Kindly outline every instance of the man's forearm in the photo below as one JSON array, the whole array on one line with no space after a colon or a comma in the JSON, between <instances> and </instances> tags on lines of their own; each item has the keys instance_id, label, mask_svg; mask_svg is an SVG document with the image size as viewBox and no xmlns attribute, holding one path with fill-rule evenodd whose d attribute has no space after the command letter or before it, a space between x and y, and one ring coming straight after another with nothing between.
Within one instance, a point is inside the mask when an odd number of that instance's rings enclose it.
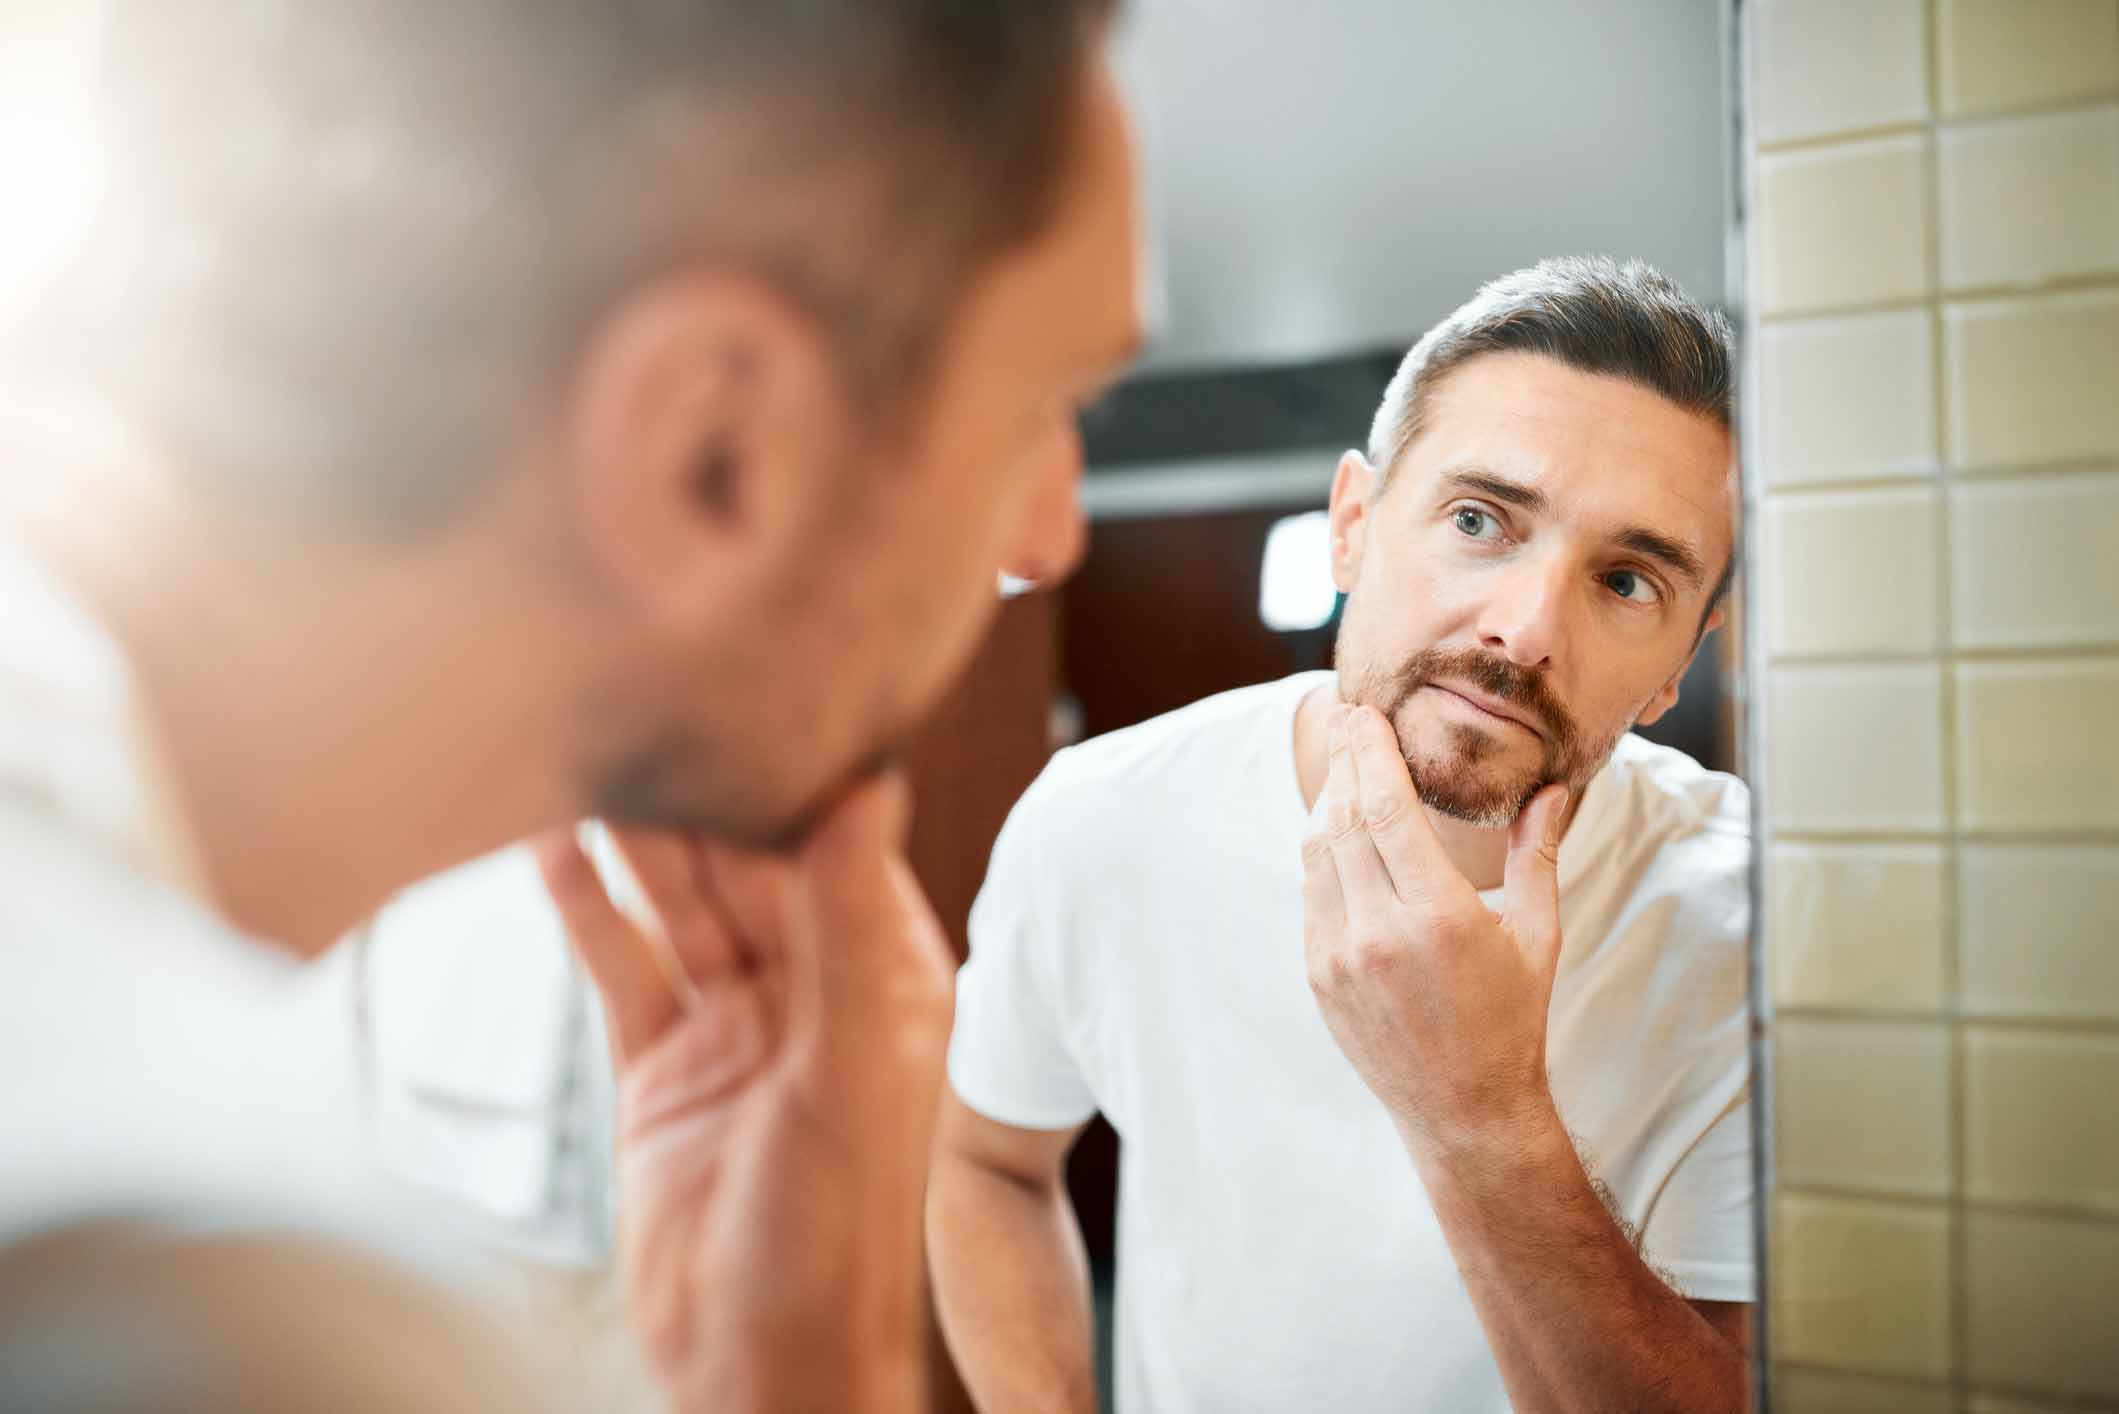
<instances>
[{"instance_id":1,"label":"man's forearm","mask_svg":"<svg viewBox=\"0 0 2119 1414\"><path fill-rule=\"evenodd\" d=\"M1079 1231L1063 1187L1033 1185L969 1160L940 1158L931 1177L928 1202L928 1243L938 1311L951 1353L978 1408L988 1414L1047 1411L1057 1414L1092 1414L1096 1407L1087 1262Z\"/></svg>"},{"instance_id":2,"label":"man's forearm","mask_svg":"<svg viewBox=\"0 0 2119 1414\"><path fill-rule=\"evenodd\" d=\"M1520 1130L1445 1150L1408 1132L1407 1142L1500 1367L1514 1407L1525 1414L1614 1409L1730 1414L1745 1408L1747 1383L1744 1354L1649 1268L1588 1177L1555 1111Z\"/></svg>"}]
</instances>

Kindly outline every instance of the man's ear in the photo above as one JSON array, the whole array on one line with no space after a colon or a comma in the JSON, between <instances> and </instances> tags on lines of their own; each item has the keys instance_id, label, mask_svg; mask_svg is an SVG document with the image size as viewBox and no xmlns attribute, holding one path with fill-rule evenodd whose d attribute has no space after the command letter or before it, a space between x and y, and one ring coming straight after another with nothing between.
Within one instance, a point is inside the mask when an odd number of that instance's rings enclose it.
<instances>
[{"instance_id":1,"label":"man's ear","mask_svg":"<svg viewBox=\"0 0 2119 1414\"><path fill-rule=\"evenodd\" d=\"M591 333L576 364L563 426L569 507L598 578L617 588L654 622L681 631L687 620L715 610L731 584L752 573L806 525L811 506L829 490L817 483L829 430L839 424L838 383L823 329L764 283L744 276L690 272L648 285L625 300Z\"/></svg>"},{"instance_id":2,"label":"man's ear","mask_svg":"<svg viewBox=\"0 0 2119 1414\"><path fill-rule=\"evenodd\" d=\"M1333 480L1329 502L1330 560L1334 583L1342 593L1351 593L1358 579L1369 525L1369 513L1380 486L1380 478L1361 452L1350 449L1341 456Z\"/></svg>"},{"instance_id":3,"label":"man's ear","mask_svg":"<svg viewBox=\"0 0 2119 1414\"><path fill-rule=\"evenodd\" d=\"M1694 648L1636 718L1635 726L1651 725L1667 714L1678 701L1682 682L1693 664L1708 634L1726 622L1726 611L1718 606L1708 615L1701 628Z\"/></svg>"}]
</instances>

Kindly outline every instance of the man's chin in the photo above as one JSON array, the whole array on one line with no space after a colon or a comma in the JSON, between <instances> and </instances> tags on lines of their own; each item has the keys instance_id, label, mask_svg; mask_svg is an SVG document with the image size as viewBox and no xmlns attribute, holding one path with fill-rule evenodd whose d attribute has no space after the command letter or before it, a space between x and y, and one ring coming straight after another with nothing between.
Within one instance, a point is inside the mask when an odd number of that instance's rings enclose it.
<instances>
[{"instance_id":1,"label":"man's chin","mask_svg":"<svg viewBox=\"0 0 2119 1414\"><path fill-rule=\"evenodd\" d=\"M596 814L610 824L694 833L746 850L788 854L797 851L852 784L873 771L872 766L842 774L790 801L784 792L767 801L759 783L740 795L728 790L723 782L702 783L688 762L682 765L665 758L650 766L643 762L624 774L605 781L597 796Z\"/></svg>"},{"instance_id":2,"label":"man's chin","mask_svg":"<svg viewBox=\"0 0 2119 1414\"><path fill-rule=\"evenodd\" d=\"M1499 788L1469 792L1453 785L1443 789L1420 787L1417 793L1423 804L1441 814L1478 828L1505 829L1510 827L1536 793L1537 787L1505 789Z\"/></svg>"},{"instance_id":3,"label":"man's chin","mask_svg":"<svg viewBox=\"0 0 2119 1414\"><path fill-rule=\"evenodd\" d=\"M1424 806L1445 816L1479 828L1502 829L1509 827L1547 781L1532 773L1484 769L1430 759L1415 758L1408 761L1416 794Z\"/></svg>"}]
</instances>

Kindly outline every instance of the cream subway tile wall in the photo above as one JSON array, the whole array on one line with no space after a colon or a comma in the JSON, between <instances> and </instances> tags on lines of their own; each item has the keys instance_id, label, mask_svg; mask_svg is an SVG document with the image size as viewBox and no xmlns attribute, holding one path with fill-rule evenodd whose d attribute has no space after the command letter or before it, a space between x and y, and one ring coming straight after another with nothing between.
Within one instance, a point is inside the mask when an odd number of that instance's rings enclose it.
<instances>
[{"instance_id":1,"label":"cream subway tile wall","mask_svg":"<svg viewBox=\"0 0 2119 1414\"><path fill-rule=\"evenodd\" d=\"M1761 468L1771 487L1931 476L1940 469L1935 398L1935 337L1932 318L1924 309L1777 322L1757 331L1761 402L1755 431Z\"/></svg>"},{"instance_id":2,"label":"cream subway tile wall","mask_svg":"<svg viewBox=\"0 0 2119 1414\"><path fill-rule=\"evenodd\" d=\"M2119 1036L2030 1031L2014 1028L1976 1027L1965 1032L1966 1193L1976 1199L2080 1209L2104 1216L2119 1217L2119 1124L2112 1123L2114 1098L2119 1096Z\"/></svg>"},{"instance_id":3,"label":"cream subway tile wall","mask_svg":"<svg viewBox=\"0 0 2119 1414\"><path fill-rule=\"evenodd\" d=\"M1785 1010L1806 1007L1884 1012L1938 1013L1944 1008L1949 886L1941 845L1797 845L1775 844L1766 860L1765 944L1774 1001ZM1998 985L2005 991L2013 979L2006 971ZM2112 982L2119 985L2119 965L2114 965Z\"/></svg>"},{"instance_id":4,"label":"cream subway tile wall","mask_svg":"<svg viewBox=\"0 0 2119 1414\"><path fill-rule=\"evenodd\" d=\"M1894 137L1767 155L1759 163L1761 198L1757 231L1761 264L1759 299L1763 311L1778 314L1813 312L1922 297L1931 289L1929 139L1924 135Z\"/></svg>"},{"instance_id":5,"label":"cream subway tile wall","mask_svg":"<svg viewBox=\"0 0 2119 1414\"><path fill-rule=\"evenodd\" d=\"M1775 1359L1844 1370L1939 1378L1951 1373L1952 1290L1948 1279L1951 1218L1944 1207L1788 1192L1778 1197L1773 1254L1774 1280L1769 1295Z\"/></svg>"},{"instance_id":6,"label":"cream subway tile wall","mask_svg":"<svg viewBox=\"0 0 2119 1414\"><path fill-rule=\"evenodd\" d=\"M1960 648L2119 646L2119 473L2103 475L2056 477L2036 476L1961 484L1951 489L1949 515L1954 637Z\"/></svg>"},{"instance_id":7,"label":"cream subway tile wall","mask_svg":"<svg viewBox=\"0 0 2119 1414\"><path fill-rule=\"evenodd\" d=\"M1979 1211L1966 1214L1965 1366L1973 1381L2096 1399L2107 1408L2119 1398L2119 1343L2111 1317L2113 1277L2119 1270L2119 1224L2040 1215Z\"/></svg>"},{"instance_id":8,"label":"cream subway tile wall","mask_svg":"<svg viewBox=\"0 0 2119 1414\"><path fill-rule=\"evenodd\" d=\"M1824 1019L1790 1016L1782 1019L1774 1086L1778 1172L1788 1184L1942 1197L1949 1192L1951 1139L1947 1078L1947 1035L1941 1023Z\"/></svg>"},{"instance_id":9,"label":"cream subway tile wall","mask_svg":"<svg viewBox=\"0 0 2119 1414\"><path fill-rule=\"evenodd\" d=\"M1768 583L1769 601L1765 608L1770 648L1776 656L1859 656L1864 654L1933 653L1939 648L1940 624L1936 597L1924 589L1933 583L1940 554L1937 494L1932 485L1914 489L1777 496L1765 508L1764 542L1768 561L1786 571Z\"/></svg>"},{"instance_id":10,"label":"cream subway tile wall","mask_svg":"<svg viewBox=\"0 0 2119 1414\"><path fill-rule=\"evenodd\" d=\"M1786 1414L1957 1414L1956 1395L1947 1384L1924 1384L1783 1365L1775 1378L1775 1409Z\"/></svg>"},{"instance_id":11,"label":"cream subway tile wall","mask_svg":"<svg viewBox=\"0 0 2119 1414\"><path fill-rule=\"evenodd\" d=\"M1965 844L1959 858L1960 1004L1967 1014L1989 1017L2097 1021L2119 1028L2119 942L2114 939L2119 916L2119 845Z\"/></svg>"},{"instance_id":12,"label":"cream subway tile wall","mask_svg":"<svg viewBox=\"0 0 2119 1414\"><path fill-rule=\"evenodd\" d=\"M1966 1414L2074 1414L2085 1407L2095 1409L2095 1405L2064 1405L1985 1393L1975 1393L1970 1396L1964 1407Z\"/></svg>"},{"instance_id":13,"label":"cream subway tile wall","mask_svg":"<svg viewBox=\"0 0 2119 1414\"><path fill-rule=\"evenodd\" d=\"M2100 0L1942 0L1937 9L1939 91L1943 117L1954 118L2059 104L2119 94L2119 8Z\"/></svg>"},{"instance_id":14,"label":"cream subway tile wall","mask_svg":"<svg viewBox=\"0 0 2119 1414\"><path fill-rule=\"evenodd\" d=\"M2090 109L2007 118L1945 131L1939 137L1941 276L1947 290L1983 287L2027 288L2072 278L2119 273L2119 100ZM2041 213L2034 223L2020 219L2027 210Z\"/></svg>"},{"instance_id":15,"label":"cream subway tile wall","mask_svg":"<svg viewBox=\"0 0 2119 1414\"><path fill-rule=\"evenodd\" d=\"M2119 288L1997 301L1953 302L1944 313L1946 384L1953 469L1976 471L2052 463L2119 460Z\"/></svg>"},{"instance_id":16,"label":"cream subway tile wall","mask_svg":"<svg viewBox=\"0 0 2119 1414\"><path fill-rule=\"evenodd\" d=\"M1928 75L1923 31L1928 21L1926 0L1788 0L1761 9L1757 34L1756 122L1759 136L1769 143L1918 121L1929 117Z\"/></svg>"},{"instance_id":17,"label":"cream subway tile wall","mask_svg":"<svg viewBox=\"0 0 2119 1414\"><path fill-rule=\"evenodd\" d=\"M1959 803L1961 822L1969 829L1987 831L2119 831L2119 658L1968 663L1957 668Z\"/></svg>"},{"instance_id":18,"label":"cream subway tile wall","mask_svg":"<svg viewBox=\"0 0 2119 1414\"><path fill-rule=\"evenodd\" d=\"M1765 757L1767 811L1776 827L1787 832L1937 832L1946 824L1942 783L1942 672L1934 664L1862 664L1845 666L1791 665L1774 671L1767 685L1768 718L1788 740Z\"/></svg>"},{"instance_id":19,"label":"cream subway tile wall","mask_svg":"<svg viewBox=\"0 0 2119 1414\"><path fill-rule=\"evenodd\" d=\"M1772 1409L2020 1414L2119 1407L2119 0L1744 0L1746 492L1750 523L1750 769L1761 800L1761 1013L1767 1039L1767 1365Z\"/></svg>"}]
</instances>

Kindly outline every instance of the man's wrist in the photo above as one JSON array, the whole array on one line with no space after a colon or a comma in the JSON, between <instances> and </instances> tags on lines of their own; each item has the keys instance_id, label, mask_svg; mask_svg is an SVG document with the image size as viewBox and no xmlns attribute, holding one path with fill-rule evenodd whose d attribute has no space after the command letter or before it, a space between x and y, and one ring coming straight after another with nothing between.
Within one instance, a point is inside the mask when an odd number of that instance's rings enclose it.
<instances>
[{"instance_id":1,"label":"man's wrist","mask_svg":"<svg viewBox=\"0 0 2119 1414\"><path fill-rule=\"evenodd\" d=\"M700 1361L665 1383L672 1409L684 1414L728 1414L732 1411L755 1411L759 1414L859 1411L863 1414L923 1414L929 1403L924 1353L908 1345L874 1353L840 1352L813 1346L795 1350L752 1344L724 1361Z\"/></svg>"},{"instance_id":2,"label":"man's wrist","mask_svg":"<svg viewBox=\"0 0 2119 1414\"><path fill-rule=\"evenodd\" d=\"M1526 1182L1534 1182L1557 1162L1579 1162L1549 1091L1542 1088L1512 1103L1496 1106L1476 1116L1451 1117L1440 1121L1427 1117L1397 1116L1400 1136L1432 1194L1438 1187L1457 1190L1470 1197L1494 1191L1520 1199Z\"/></svg>"}]
</instances>

